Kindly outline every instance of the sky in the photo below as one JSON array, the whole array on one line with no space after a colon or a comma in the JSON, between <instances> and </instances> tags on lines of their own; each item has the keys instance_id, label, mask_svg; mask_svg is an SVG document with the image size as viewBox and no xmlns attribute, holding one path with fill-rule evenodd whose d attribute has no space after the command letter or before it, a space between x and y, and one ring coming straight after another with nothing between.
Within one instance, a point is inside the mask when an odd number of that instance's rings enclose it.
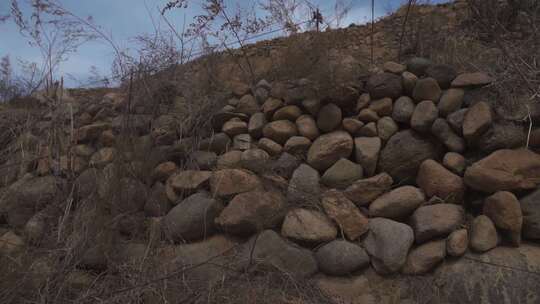
<instances>
[{"instance_id":1,"label":"sky","mask_svg":"<svg viewBox=\"0 0 540 304\"><path fill-rule=\"evenodd\" d=\"M125 48L134 48L133 37L139 35L152 32L155 24L158 28L167 29L166 25L159 16L159 10L166 4L167 0L57 0L68 10L81 17L92 16L94 22L112 36L117 44ZM71 76L65 77L69 86L77 86L87 81L90 74L91 67L95 67L101 75L109 75L114 54L112 48L102 41L92 41L81 46L76 53L70 55L67 61L61 64L58 74ZM42 61L39 51L29 45L27 39L22 37L16 26L9 19L7 23L0 24L0 57L8 55L13 63L20 59L38 63ZM361 24L369 20L371 13L371 0L344 0L351 3L351 10L342 22L342 26L347 26L352 23ZM184 16L188 24L199 12L194 5L185 10L175 10L168 13L169 20L179 29L183 23ZM406 0L375 0L375 17L382 17L406 2ZM335 13L334 6L335 0L310 0L310 2L319 7L324 17L330 20ZM0 16L7 14L10 9L10 0L0 0ZM229 4L233 2L243 5L252 5L254 1L238 0L224 0ZM267 39L284 34L279 32L258 39ZM434 0L434 3L447 2L443 0ZM25 9L29 6L22 4L20 8ZM203 0L191 0L196 4ZM23 2L28 0L18 0Z\"/></svg>"}]
</instances>

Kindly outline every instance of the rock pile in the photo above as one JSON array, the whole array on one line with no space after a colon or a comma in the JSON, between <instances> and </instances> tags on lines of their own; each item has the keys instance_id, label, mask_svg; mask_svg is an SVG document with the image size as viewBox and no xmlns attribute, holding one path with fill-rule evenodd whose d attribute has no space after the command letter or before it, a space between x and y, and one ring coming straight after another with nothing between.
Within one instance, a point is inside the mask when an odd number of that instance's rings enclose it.
<instances>
[{"instance_id":1,"label":"rock pile","mask_svg":"<svg viewBox=\"0 0 540 304\"><path fill-rule=\"evenodd\" d=\"M525 131L517 124L510 135L499 127L514 123L500 119L486 100L478 100L470 94L493 80L483 73L459 73L451 67L416 58L405 64L389 63L356 88L358 94L351 100L318 99L311 91L261 81L255 88L238 84L225 107L212 116L213 135L198 141L177 137L178 118L169 113L153 119L147 115L137 114L130 118L135 136L133 153L148 151L148 163L158 163L149 169L140 163L130 163L144 178L125 177L115 180L115 169L118 158L131 159L115 147L119 134L121 116L86 123L77 129L78 141L71 164L77 173L77 194L80 199L113 197L111 209L114 215L129 213L131 222L121 223L119 229L125 236L144 228L145 218L155 218L161 231L174 243L194 243L218 250L215 239L243 240L239 252L242 267L273 267L299 277L311 276L319 271L332 276L347 275L371 265L377 273L425 274L446 258L462 256L469 249L482 253L501 245L519 246L523 239L539 241L540 237L540 190L530 193L540 182L540 155L522 147ZM0 239L0 251L11 252L14 248L1 245L5 241L20 243L19 231L26 236L35 235L35 213L58 195L59 180L50 175L52 165L40 164L38 172L31 172L11 186L1 202L1 210L11 228ZM108 117L96 110L83 112L91 117ZM116 100L108 106L122 104Z\"/></svg>"}]
</instances>

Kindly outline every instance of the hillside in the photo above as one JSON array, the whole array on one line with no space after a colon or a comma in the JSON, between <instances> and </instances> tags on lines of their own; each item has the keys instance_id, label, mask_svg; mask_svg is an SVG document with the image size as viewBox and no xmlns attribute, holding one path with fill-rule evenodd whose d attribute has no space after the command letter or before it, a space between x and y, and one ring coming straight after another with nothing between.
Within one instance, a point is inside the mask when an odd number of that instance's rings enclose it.
<instances>
[{"instance_id":1,"label":"hillside","mask_svg":"<svg viewBox=\"0 0 540 304\"><path fill-rule=\"evenodd\" d=\"M0 110L2 154L0 168L0 303L477 303L538 303L540 260L540 132L534 121L540 116L532 89L539 84L536 66L527 61L540 55L527 49L538 43L523 14L512 30L490 42L476 23L465 1L447 4L418 6L408 13L406 7L370 26L356 26L318 33L310 32L256 43L234 53L209 54L192 62L148 75L140 71L118 88L57 91L54 96L37 95L8 103ZM510 57L506 45L515 43Z\"/></svg>"}]
</instances>

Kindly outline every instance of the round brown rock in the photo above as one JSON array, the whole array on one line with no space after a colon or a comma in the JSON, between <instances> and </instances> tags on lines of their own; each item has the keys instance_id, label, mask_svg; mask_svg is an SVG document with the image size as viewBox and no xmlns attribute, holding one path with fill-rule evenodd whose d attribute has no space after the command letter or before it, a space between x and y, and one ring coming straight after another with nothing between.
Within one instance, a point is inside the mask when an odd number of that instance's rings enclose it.
<instances>
[{"instance_id":1,"label":"round brown rock","mask_svg":"<svg viewBox=\"0 0 540 304\"><path fill-rule=\"evenodd\" d=\"M488 130L492 123L492 117L491 110L488 104L484 102L479 102L469 108L465 115L463 122L463 135L467 141L472 142L476 141L480 136Z\"/></svg>"},{"instance_id":2,"label":"round brown rock","mask_svg":"<svg viewBox=\"0 0 540 304\"><path fill-rule=\"evenodd\" d=\"M302 115L302 113L301 109L297 106L293 105L289 105L282 108L276 111L273 116L272 120L275 121L284 120L288 120L293 122L297 121L295 120Z\"/></svg>"},{"instance_id":3,"label":"round brown rock","mask_svg":"<svg viewBox=\"0 0 540 304\"><path fill-rule=\"evenodd\" d=\"M509 240L512 245L519 246L521 242L521 233L523 222L523 216L520 203L513 193L506 191L501 191L492 195L485 200L483 208L483 213L490 218L498 229L502 230L504 237Z\"/></svg>"},{"instance_id":4,"label":"round brown rock","mask_svg":"<svg viewBox=\"0 0 540 304\"><path fill-rule=\"evenodd\" d=\"M445 117L454 112L460 109L463 103L464 95L464 90L460 89L450 89L445 91L442 96L438 104L439 112L442 117Z\"/></svg>"},{"instance_id":5,"label":"round brown rock","mask_svg":"<svg viewBox=\"0 0 540 304\"><path fill-rule=\"evenodd\" d=\"M471 231L471 236L470 245L472 250L479 252L485 252L490 250L496 247L498 243L498 235L495 226L492 221L488 217L484 215L480 215L473 220Z\"/></svg>"},{"instance_id":6,"label":"round brown rock","mask_svg":"<svg viewBox=\"0 0 540 304\"><path fill-rule=\"evenodd\" d=\"M314 119L311 115L302 115L296 120L296 124L298 131L300 135L310 139L312 141L319 137L320 133L316 123Z\"/></svg>"},{"instance_id":7,"label":"round brown rock","mask_svg":"<svg viewBox=\"0 0 540 304\"><path fill-rule=\"evenodd\" d=\"M411 217L410 220L415 235L415 239L418 244L425 243L425 242L438 237L445 237L458 228L464 223L464 211L462 207L454 204L437 204L420 207L416 210Z\"/></svg>"},{"instance_id":8,"label":"round brown rock","mask_svg":"<svg viewBox=\"0 0 540 304\"><path fill-rule=\"evenodd\" d=\"M416 106L412 116L410 124L413 129L420 132L426 133L431 131L432 125L438 117L438 109L432 101L428 100L424 100Z\"/></svg>"},{"instance_id":9,"label":"round brown rock","mask_svg":"<svg viewBox=\"0 0 540 304\"><path fill-rule=\"evenodd\" d=\"M393 219L403 219L409 216L419 207L425 202L425 194L419 189L412 186L404 186L395 189L381 196L371 203L369 207L369 211L370 217L381 217Z\"/></svg>"},{"instance_id":10,"label":"round brown rock","mask_svg":"<svg viewBox=\"0 0 540 304\"><path fill-rule=\"evenodd\" d=\"M436 80L432 78L429 77L417 80L415 87L413 91L413 99L418 102L422 101L427 100L431 101L435 103L438 103L440 97L442 92L440 87Z\"/></svg>"},{"instance_id":11,"label":"round brown rock","mask_svg":"<svg viewBox=\"0 0 540 304\"><path fill-rule=\"evenodd\" d=\"M280 144L285 144L287 140L293 136L297 136L298 132L296 125L292 122L288 120L282 120L278 121L275 121L268 124L263 128L263 133L264 137L271 139Z\"/></svg>"},{"instance_id":12,"label":"round brown rock","mask_svg":"<svg viewBox=\"0 0 540 304\"><path fill-rule=\"evenodd\" d=\"M426 196L430 198L436 196L446 202L460 204L462 203L465 190L465 186L461 177L451 172L435 161L430 159L423 162L420 166L416 181L418 186L425 192Z\"/></svg>"},{"instance_id":13,"label":"round brown rock","mask_svg":"<svg viewBox=\"0 0 540 304\"><path fill-rule=\"evenodd\" d=\"M447 254L454 257L459 257L465 254L469 245L469 240L468 233L466 229L460 229L451 233L447 239L446 244Z\"/></svg>"},{"instance_id":14,"label":"round brown rock","mask_svg":"<svg viewBox=\"0 0 540 304\"><path fill-rule=\"evenodd\" d=\"M321 131L327 133L333 131L341 125L342 117L342 112L340 108L334 104L327 104L321 108L318 114L317 121L317 125Z\"/></svg>"},{"instance_id":15,"label":"round brown rock","mask_svg":"<svg viewBox=\"0 0 540 304\"><path fill-rule=\"evenodd\" d=\"M466 167L465 158L460 154L453 152L449 152L447 153L446 153L443 159L443 165L448 169L454 173L458 175L462 176L464 172Z\"/></svg>"},{"instance_id":16,"label":"round brown rock","mask_svg":"<svg viewBox=\"0 0 540 304\"><path fill-rule=\"evenodd\" d=\"M401 94L403 89L402 84L401 77L391 73L383 73L372 75L369 79L367 85L367 89L372 99L379 99L387 97L394 99L398 98Z\"/></svg>"},{"instance_id":17,"label":"round brown rock","mask_svg":"<svg viewBox=\"0 0 540 304\"><path fill-rule=\"evenodd\" d=\"M286 237L296 241L308 243L313 243L317 244L334 240L337 236L337 230L334 224L322 213L317 211L305 209L296 209L289 212L286 216L281 229L281 234Z\"/></svg>"},{"instance_id":18,"label":"round brown rock","mask_svg":"<svg viewBox=\"0 0 540 304\"><path fill-rule=\"evenodd\" d=\"M308 152L307 163L314 168L318 170L325 170L329 168L341 158L348 158L351 154L353 150L353 139L347 132L341 131L336 131L321 136L314 141Z\"/></svg>"}]
</instances>

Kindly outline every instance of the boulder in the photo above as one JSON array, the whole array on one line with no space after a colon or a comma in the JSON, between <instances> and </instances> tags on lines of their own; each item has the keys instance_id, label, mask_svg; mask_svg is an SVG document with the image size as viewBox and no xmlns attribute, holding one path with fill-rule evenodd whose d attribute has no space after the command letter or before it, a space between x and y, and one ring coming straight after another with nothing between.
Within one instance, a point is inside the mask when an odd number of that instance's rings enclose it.
<instances>
[{"instance_id":1,"label":"boulder","mask_svg":"<svg viewBox=\"0 0 540 304\"><path fill-rule=\"evenodd\" d=\"M442 89L447 89L451 86L452 82L457 76L457 72L454 67L446 64L436 64L429 67L426 71L426 75L436 80L439 85Z\"/></svg>"},{"instance_id":2,"label":"boulder","mask_svg":"<svg viewBox=\"0 0 540 304\"><path fill-rule=\"evenodd\" d=\"M442 117L446 117L450 114L460 109L463 103L465 91L462 89L457 89L453 88L455 89L450 89L444 92L438 104L439 113Z\"/></svg>"},{"instance_id":3,"label":"boulder","mask_svg":"<svg viewBox=\"0 0 540 304\"><path fill-rule=\"evenodd\" d=\"M25 248L25 243L22 237L18 236L17 234L12 231L9 231L0 236L0 256L7 258L7 257L14 258L18 253L22 253Z\"/></svg>"},{"instance_id":4,"label":"boulder","mask_svg":"<svg viewBox=\"0 0 540 304\"><path fill-rule=\"evenodd\" d=\"M411 73L412 72L405 71L405 72L401 74L403 88L405 93L410 96L412 94L418 78L415 74Z\"/></svg>"},{"instance_id":5,"label":"boulder","mask_svg":"<svg viewBox=\"0 0 540 304\"><path fill-rule=\"evenodd\" d=\"M455 174L462 176L464 174L466 167L465 158L460 154L453 152L450 152L446 153L443 159L443 164L444 166Z\"/></svg>"},{"instance_id":6,"label":"boulder","mask_svg":"<svg viewBox=\"0 0 540 304\"><path fill-rule=\"evenodd\" d=\"M465 115L468 111L468 108L464 108L456 111L450 114L446 117L448 123L451 127L455 133L461 136L463 133L463 123L465 116Z\"/></svg>"},{"instance_id":7,"label":"boulder","mask_svg":"<svg viewBox=\"0 0 540 304\"><path fill-rule=\"evenodd\" d=\"M318 171L309 166L305 164L301 164L294 172L290 180L287 194L287 198L289 202L297 204L308 203L314 204L318 202L320 190L319 180L320 178Z\"/></svg>"},{"instance_id":8,"label":"boulder","mask_svg":"<svg viewBox=\"0 0 540 304\"><path fill-rule=\"evenodd\" d=\"M475 145L477 149L483 152L492 152L501 149L512 149L526 146L527 142L527 133L524 128L523 124L506 121L500 121L496 123L493 123L489 129L479 137Z\"/></svg>"},{"instance_id":9,"label":"boulder","mask_svg":"<svg viewBox=\"0 0 540 304\"><path fill-rule=\"evenodd\" d=\"M231 137L233 137L240 134L244 134L248 132L248 127L247 123L239 119L235 118L228 121L224 124L221 131Z\"/></svg>"},{"instance_id":10,"label":"boulder","mask_svg":"<svg viewBox=\"0 0 540 304\"><path fill-rule=\"evenodd\" d=\"M274 228L281 223L285 214L286 204L286 200L280 193L274 192L269 192L253 191L236 195L229 203L214 222L226 232L242 236L250 235L263 230Z\"/></svg>"},{"instance_id":11,"label":"boulder","mask_svg":"<svg viewBox=\"0 0 540 304\"><path fill-rule=\"evenodd\" d=\"M413 115L416 106L414 102L410 97L406 96L402 96L395 101L393 108L392 117L396 122L409 124Z\"/></svg>"},{"instance_id":12,"label":"boulder","mask_svg":"<svg viewBox=\"0 0 540 304\"><path fill-rule=\"evenodd\" d=\"M240 168L241 164L242 151L234 150L229 152L228 152L220 156L219 157L217 161L217 169L235 169Z\"/></svg>"},{"instance_id":13,"label":"boulder","mask_svg":"<svg viewBox=\"0 0 540 304\"><path fill-rule=\"evenodd\" d=\"M367 83L367 89L372 99L379 99L387 97L394 99L398 98L401 94L403 89L402 84L401 77L394 74L388 73L383 73L379 74L375 74L370 77Z\"/></svg>"},{"instance_id":14,"label":"boulder","mask_svg":"<svg viewBox=\"0 0 540 304\"><path fill-rule=\"evenodd\" d=\"M382 118L377 122L377 133L378 137L382 139L384 143L399 130L399 128L395 121L391 118L387 116Z\"/></svg>"},{"instance_id":15,"label":"boulder","mask_svg":"<svg viewBox=\"0 0 540 304\"><path fill-rule=\"evenodd\" d=\"M302 248L282 238L275 232L271 230L266 230L250 239L242 248L241 256L246 268L275 271L276 270L282 273L286 273L292 277L298 279L309 277L318 271L318 265L313 253L308 249Z\"/></svg>"},{"instance_id":16,"label":"boulder","mask_svg":"<svg viewBox=\"0 0 540 304\"><path fill-rule=\"evenodd\" d=\"M409 250L414 240L413 230L409 226L389 219L381 218L375 218L370 220L369 225L369 231L363 243L364 247L371 257L371 261L373 266L378 273L385 274L398 272L402 268L406 261Z\"/></svg>"},{"instance_id":17,"label":"boulder","mask_svg":"<svg viewBox=\"0 0 540 304\"><path fill-rule=\"evenodd\" d=\"M360 129L359 134L359 136L366 137L377 137L378 135L377 124L374 122L370 122Z\"/></svg>"},{"instance_id":18,"label":"boulder","mask_svg":"<svg viewBox=\"0 0 540 304\"><path fill-rule=\"evenodd\" d=\"M362 214L358 208L341 192L334 190L329 190L323 196L322 201L322 205L326 214L337 224L349 240L355 240L368 231L368 218Z\"/></svg>"},{"instance_id":19,"label":"boulder","mask_svg":"<svg viewBox=\"0 0 540 304\"><path fill-rule=\"evenodd\" d=\"M494 224L488 217L484 215L480 215L474 219L471 229L471 238L470 243L471 249L477 252L485 252L490 250L496 247L498 243L498 235Z\"/></svg>"},{"instance_id":20,"label":"boulder","mask_svg":"<svg viewBox=\"0 0 540 304\"><path fill-rule=\"evenodd\" d=\"M321 108L318 114L317 121L317 125L320 130L325 133L331 132L340 126L342 121L342 112L340 108L334 104L327 104Z\"/></svg>"},{"instance_id":21,"label":"boulder","mask_svg":"<svg viewBox=\"0 0 540 304\"><path fill-rule=\"evenodd\" d=\"M378 121L380 118L378 114L374 111L371 109L364 109L359 112L358 116L357 116L360 121L365 123L374 122Z\"/></svg>"},{"instance_id":22,"label":"boulder","mask_svg":"<svg viewBox=\"0 0 540 304\"><path fill-rule=\"evenodd\" d=\"M540 183L540 155L526 149L518 149L516 150L500 150L475 163L466 169L464 181L467 185L475 190L488 193L493 193L499 191L515 191L533 189Z\"/></svg>"},{"instance_id":23,"label":"boulder","mask_svg":"<svg viewBox=\"0 0 540 304\"><path fill-rule=\"evenodd\" d=\"M215 286L227 273L238 251L239 244L235 241L223 235L215 235L199 242L166 247L158 251L157 255L149 261L156 265L154 271L157 273L173 273L179 269L183 269L183 275L190 277L189 281L177 276L172 276L168 279L170 284L184 284L184 288L205 288L209 286ZM163 295L173 302L177 302L184 298L185 294L182 291L176 300L169 299L169 295L174 292L171 290L149 302L158 302L163 299ZM135 256L140 256L133 265L138 265L146 261L145 256L145 252L146 248L145 244L141 244L141 253ZM145 302L149 297L145 296ZM213 262L208 263L209 259Z\"/></svg>"},{"instance_id":24,"label":"boulder","mask_svg":"<svg viewBox=\"0 0 540 304\"><path fill-rule=\"evenodd\" d=\"M173 203L180 198L190 195L200 190L207 188L209 184L210 177L212 176L212 171L207 171L188 170L184 171L181 171L175 174L171 175L167 181L167 187L173 191L173 196L169 195L169 197Z\"/></svg>"},{"instance_id":25,"label":"boulder","mask_svg":"<svg viewBox=\"0 0 540 304\"><path fill-rule=\"evenodd\" d=\"M257 139L263 136L263 129L267 122L266 118L264 113L259 112L257 113L253 114L250 118L248 125L248 132L252 138L256 138Z\"/></svg>"},{"instance_id":26,"label":"boulder","mask_svg":"<svg viewBox=\"0 0 540 304\"><path fill-rule=\"evenodd\" d=\"M429 59L420 57L413 57L407 61L407 71L408 71L419 77L425 75L426 71L432 64L432 63Z\"/></svg>"},{"instance_id":27,"label":"boulder","mask_svg":"<svg viewBox=\"0 0 540 304\"><path fill-rule=\"evenodd\" d=\"M425 196L422 190L412 186L403 186L384 194L371 203L369 207L369 211L370 217L380 217L394 219L398 220L407 218L419 207L425 202Z\"/></svg>"},{"instance_id":28,"label":"boulder","mask_svg":"<svg viewBox=\"0 0 540 304\"><path fill-rule=\"evenodd\" d=\"M400 75L406 70L406 66L403 65L395 62L390 61L385 63L384 62L383 69L386 73L387 72L395 74Z\"/></svg>"},{"instance_id":29,"label":"boulder","mask_svg":"<svg viewBox=\"0 0 540 304\"><path fill-rule=\"evenodd\" d=\"M288 153L282 153L280 157L276 160L272 162L271 169L272 172L278 174L278 175L288 179L299 166L301 162L298 158Z\"/></svg>"},{"instance_id":30,"label":"boulder","mask_svg":"<svg viewBox=\"0 0 540 304\"><path fill-rule=\"evenodd\" d=\"M293 136L298 135L298 131L296 127L295 123L288 120L280 120L278 121L274 121L266 125L263 129L263 136L267 138L271 139L278 143L282 145L286 143L287 140Z\"/></svg>"},{"instance_id":31,"label":"boulder","mask_svg":"<svg viewBox=\"0 0 540 304\"><path fill-rule=\"evenodd\" d=\"M356 103L355 110L357 112L358 112L368 107L371 101L371 98L369 94L368 93L364 93L360 95Z\"/></svg>"},{"instance_id":32,"label":"boulder","mask_svg":"<svg viewBox=\"0 0 540 304\"><path fill-rule=\"evenodd\" d=\"M442 92L440 87L436 80L432 78L428 77L427 78L423 78L416 81L416 84L414 88L412 96L414 100L418 102L425 101L431 101L435 103L438 103L440 97Z\"/></svg>"},{"instance_id":33,"label":"boulder","mask_svg":"<svg viewBox=\"0 0 540 304\"><path fill-rule=\"evenodd\" d=\"M281 108L283 104L282 100L274 98L268 98L263 104L261 109L263 114L264 114L266 119L271 119L276 111Z\"/></svg>"},{"instance_id":34,"label":"boulder","mask_svg":"<svg viewBox=\"0 0 540 304\"><path fill-rule=\"evenodd\" d=\"M422 101L416 106L410 121L410 125L414 130L425 133L430 132L432 125L438 117L438 110L436 106L433 102L429 100L424 100L426 101Z\"/></svg>"},{"instance_id":35,"label":"boulder","mask_svg":"<svg viewBox=\"0 0 540 304\"><path fill-rule=\"evenodd\" d=\"M221 197L225 197L238 194L255 190L262 186L258 177L250 172L238 169L225 169L213 172L209 180L211 192L214 196Z\"/></svg>"},{"instance_id":36,"label":"boulder","mask_svg":"<svg viewBox=\"0 0 540 304\"><path fill-rule=\"evenodd\" d=\"M440 118L436 119L431 128L432 134L444 144L449 151L454 152L460 153L464 152L466 147L465 142L461 137L455 134L450 126L445 119Z\"/></svg>"},{"instance_id":37,"label":"boulder","mask_svg":"<svg viewBox=\"0 0 540 304\"><path fill-rule=\"evenodd\" d=\"M421 165L417 176L416 183L425 193L428 198L434 197L435 196L449 203L462 204L465 191L465 186L461 177L451 172L438 163L432 160L426 160Z\"/></svg>"},{"instance_id":38,"label":"boulder","mask_svg":"<svg viewBox=\"0 0 540 304\"><path fill-rule=\"evenodd\" d=\"M77 141L82 143L89 142L97 140L102 133L104 131L112 128L112 125L109 123L96 123L88 125L78 128L76 132Z\"/></svg>"},{"instance_id":39,"label":"boulder","mask_svg":"<svg viewBox=\"0 0 540 304\"><path fill-rule=\"evenodd\" d=\"M314 168L318 170L326 170L342 158L347 158L351 155L353 148L353 139L349 134L343 131L336 131L331 133L325 134L316 139L311 146L308 152L307 159L307 163Z\"/></svg>"},{"instance_id":40,"label":"boulder","mask_svg":"<svg viewBox=\"0 0 540 304\"><path fill-rule=\"evenodd\" d=\"M400 131L390 138L381 152L379 157L378 168L378 172L387 172L397 181L409 180L417 174L417 171L422 162L427 159L439 159L440 148L427 139L421 136L417 133L411 130L405 131Z\"/></svg>"},{"instance_id":41,"label":"boulder","mask_svg":"<svg viewBox=\"0 0 540 304\"><path fill-rule=\"evenodd\" d=\"M155 167L152 173L152 180L155 181L165 182L178 168L174 162L164 162L166 163L162 163Z\"/></svg>"},{"instance_id":42,"label":"boulder","mask_svg":"<svg viewBox=\"0 0 540 304\"><path fill-rule=\"evenodd\" d=\"M446 251L449 256L458 257L463 256L466 252L469 245L469 240L468 231L465 229L460 229L455 231L450 234L446 241Z\"/></svg>"},{"instance_id":43,"label":"boulder","mask_svg":"<svg viewBox=\"0 0 540 304\"><path fill-rule=\"evenodd\" d=\"M262 149L248 149L250 150L243 151L241 157L240 163L243 168L249 170L253 172L260 173L268 170L269 164L270 155Z\"/></svg>"},{"instance_id":44,"label":"boulder","mask_svg":"<svg viewBox=\"0 0 540 304\"><path fill-rule=\"evenodd\" d=\"M421 244L435 238L448 236L452 232L460 228L464 221L464 211L462 207L454 204L437 204L420 207L414 212L410 219L414 232L416 243Z\"/></svg>"},{"instance_id":45,"label":"boulder","mask_svg":"<svg viewBox=\"0 0 540 304\"><path fill-rule=\"evenodd\" d=\"M312 116L308 115L302 115L296 120L296 124L298 131L300 135L310 139L312 141L319 137L320 133L317 124Z\"/></svg>"},{"instance_id":46,"label":"boulder","mask_svg":"<svg viewBox=\"0 0 540 304\"><path fill-rule=\"evenodd\" d=\"M535 191L527 195L520 200L521 210L522 208L523 219L522 234L524 239L536 240L540 240L540 190L535 190Z\"/></svg>"},{"instance_id":47,"label":"boulder","mask_svg":"<svg viewBox=\"0 0 540 304\"><path fill-rule=\"evenodd\" d=\"M52 176L34 177L27 175L10 186L3 195L0 204L0 214L5 214L7 218L6 220L9 225L14 228L23 228L26 223L36 212L41 210L55 201L61 193L61 185L57 179ZM84 181L79 177L75 183L79 186L85 189L78 190L85 193L91 193L95 190L96 180L96 176L89 173L88 182ZM89 170L85 171L94 172Z\"/></svg>"},{"instance_id":48,"label":"boulder","mask_svg":"<svg viewBox=\"0 0 540 304\"><path fill-rule=\"evenodd\" d=\"M217 216L222 212L223 206L221 202L212 198L206 193L197 193L184 200L170 211L163 219L163 224L169 237L176 241L190 241L205 238L212 235L215 230L214 221Z\"/></svg>"},{"instance_id":49,"label":"boulder","mask_svg":"<svg viewBox=\"0 0 540 304\"><path fill-rule=\"evenodd\" d=\"M391 176L385 173L382 173L375 176L368 178L356 181L344 191L344 195L358 206L363 206L368 205L384 193L391 189L393 182L393 180Z\"/></svg>"},{"instance_id":50,"label":"boulder","mask_svg":"<svg viewBox=\"0 0 540 304\"><path fill-rule=\"evenodd\" d=\"M499 191L485 199L483 210L483 214L489 217L495 225L502 233L503 237L507 239L513 246L519 246L521 242L521 235L523 220L522 210L519 202L515 195L510 192L504 191Z\"/></svg>"},{"instance_id":51,"label":"boulder","mask_svg":"<svg viewBox=\"0 0 540 304\"><path fill-rule=\"evenodd\" d=\"M494 81L490 76L484 73L478 72L473 73L465 73L459 75L452 81L451 86L457 88L471 88L484 86L489 84Z\"/></svg>"},{"instance_id":52,"label":"boulder","mask_svg":"<svg viewBox=\"0 0 540 304\"><path fill-rule=\"evenodd\" d=\"M243 151L248 150L254 147L253 142L253 138L248 134L239 134L233 138L233 142L232 149L237 150Z\"/></svg>"},{"instance_id":53,"label":"boulder","mask_svg":"<svg viewBox=\"0 0 540 304\"><path fill-rule=\"evenodd\" d=\"M325 274L336 276L341 276L349 274L357 270L367 267L370 261L369 257L363 248L353 243L343 240L335 240L325 245L318 249L315 255L320 269Z\"/></svg>"},{"instance_id":54,"label":"boulder","mask_svg":"<svg viewBox=\"0 0 540 304\"><path fill-rule=\"evenodd\" d=\"M478 102L468 109L465 115L463 122L463 135L467 141L471 143L475 143L478 138L488 130L492 123L492 116L490 107L487 103L483 102Z\"/></svg>"},{"instance_id":55,"label":"boulder","mask_svg":"<svg viewBox=\"0 0 540 304\"><path fill-rule=\"evenodd\" d=\"M302 101L302 105L308 112L310 114L313 116L317 116L319 111L320 111L321 105L321 101L318 99L304 99L306 100Z\"/></svg>"},{"instance_id":56,"label":"boulder","mask_svg":"<svg viewBox=\"0 0 540 304\"><path fill-rule=\"evenodd\" d=\"M217 133L212 136L212 137L201 140L199 147L200 150L211 151L216 153L219 154L225 153L231 145L232 144L231 140L227 134L223 133Z\"/></svg>"},{"instance_id":57,"label":"boulder","mask_svg":"<svg viewBox=\"0 0 540 304\"><path fill-rule=\"evenodd\" d=\"M343 129L349 133L353 136L354 136L358 135L360 131L365 124L359 120L355 118L345 118L342 123Z\"/></svg>"},{"instance_id":58,"label":"boulder","mask_svg":"<svg viewBox=\"0 0 540 304\"><path fill-rule=\"evenodd\" d=\"M444 240L440 240L438 241L434 241L423 244L411 250L407 258L407 261L402 269L402 273L406 274L415 275L419 275L427 273L430 271L441 262L443 261L446 255L446 244Z\"/></svg>"},{"instance_id":59,"label":"boulder","mask_svg":"<svg viewBox=\"0 0 540 304\"><path fill-rule=\"evenodd\" d=\"M118 151L114 148L108 147L104 147L93 154L90 159L89 165L93 167L99 168L103 168L104 167L108 164L113 162L116 158L118 154Z\"/></svg>"},{"instance_id":60,"label":"boulder","mask_svg":"<svg viewBox=\"0 0 540 304\"><path fill-rule=\"evenodd\" d=\"M297 118L301 116L302 115L302 111L298 106L294 105L290 105L279 109L275 112L272 118L273 121L286 120L288 120L292 122L295 122Z\"/></svg>"},{"instance_id":61,"label":"boulder","mask_svg":"<svg viewBox=\"0 0 540 304\"><path fill-rule=\"evenodd\" d=\"M296 209L289 211L285 217L281 230L281 234L286 237L301 243L314 244L318 244L334 240L337 236L337 229L336 227L325 214L317 211L306 209Z\"/></svg>"},{"instance_id":62,"label":"boulder","mask_svg":"<svg viewBox=\"0 0 540 304\"><path fill-rule=\"evenodd\" d=\"M251 95L244 95L239 101L237 105L235 110L236 112L250 116L258 112L261 110L259 105L256 99Z\"/></svg>"},{"instance_id":63,"label":"boulder","mask_svg":"<svg viewBox=\"0 0 540 304\"><path fill-rule=\"evenodd\" d=\"M382 143L381 139L377 137L359 137L354 139L355 152L355 156L356 160L362 167L366 176L372 176L375 174L376 170Z\"/></svg>"},{"instance_id":64,"label":"boulder","mask_svg":"<svg viewBox=\"0 0 540 304\"><path fill-rule=\"evenodd\" d=\"M258 143L258 147L263 150L267 152L270 156L275 156L280 155L283 151L283 146L270 139L266 138L261 138Z\"/></svg>"},{"instance_id":65,"label":"boulder","mask_svg":"<svg viewBox=\"0 0 540 304\"><path fill-rule=\"evenodd\" d=\"M311 140L305 137L299 136L294 136L290 138L289 138L285 144L284 147L284 151L291 154L295 155L299 155L301 156L305 155L312 143Z\"/></svg>"},{"instance_id":66,"label":"boulder","mask_svg":"<svg viewBox=\"0 0 540 304\"><path fill-rule=\"evenodd\" d=\"M392 114L393 107L393 103L392 98L381 98L383 99L374 100L371 102L368 109L369 109L376 113L379 117L388 116Z\"/></svg>"},{"instance_id":67,"label":"boulder","mask_svg":"<svg viewBox=\"0 0 540 304\"><path fill-rule=\"evenodd\" d=\"M321 183L331 188L345 188L350 185L355 181L361 179L363 176L363 170L361 166L347 159L342 158L331 167L325 172L321 179Z\"/></svg>"},{"instance_id":68,"label":"boulder","mask_svg":"<svg viewBox=\"0 0 540 304\"><path fill-rule=\"evenodd\" d=\"M193 159L199 170L213 170L217 163L217 154L213 152L205 151L194 151L192 154Z\"/></svg>"}]
</instances>

